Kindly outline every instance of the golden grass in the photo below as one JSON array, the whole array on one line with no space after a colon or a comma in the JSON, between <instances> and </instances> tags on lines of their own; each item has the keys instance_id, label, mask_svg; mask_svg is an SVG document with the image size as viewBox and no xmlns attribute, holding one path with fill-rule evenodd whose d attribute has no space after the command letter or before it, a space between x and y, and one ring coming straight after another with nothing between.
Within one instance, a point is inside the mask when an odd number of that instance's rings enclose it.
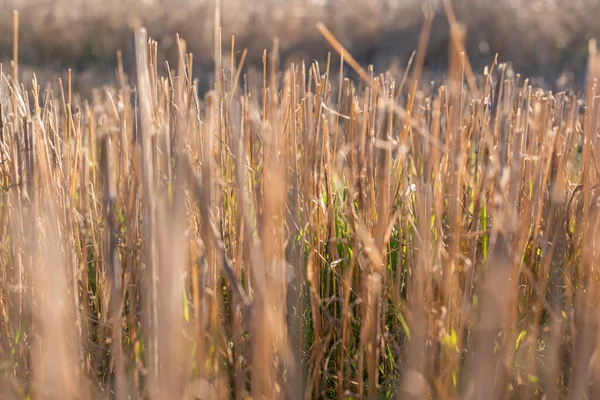
<instances>
[{"instance_id":1,"label":"golden grass","mask_svg":"<svg viewBox=\"0 0 600 400\"><path fill-rule=\"evenodd\" d=\"M239 57L232 39L230 64L223 62L219 7L215 14L215 86L201 99L192 73L194 60L182 39L177 42L179 54L175 65L158 65L158 46L141 27L135 29L136 79L126 76L119 52L116 85L99 88L85 101L72 91L71 77L42 91L37 81L19 82L17 33L11 73L3 68L0 100L0 397L4 398L150 398L154 399L407 398L596 398L600 391L598 256L598 109L597 81L600 62L591 41L586 96L537 90L504 64L493 63L480 75L472 71L464 51L465 33L446 1L451 33L448 79L443 85L420 81L432 18L427 16L419 46L401 80L362 67L322 23L316 27L337 52L323 65L316 62L279 69L279 41L263 54L262 81L243 74L246 51ZM361 80L345 78L347 63ZM340 71L331 70L332 57L340 57Z\"/></svg>"}]
</instances>

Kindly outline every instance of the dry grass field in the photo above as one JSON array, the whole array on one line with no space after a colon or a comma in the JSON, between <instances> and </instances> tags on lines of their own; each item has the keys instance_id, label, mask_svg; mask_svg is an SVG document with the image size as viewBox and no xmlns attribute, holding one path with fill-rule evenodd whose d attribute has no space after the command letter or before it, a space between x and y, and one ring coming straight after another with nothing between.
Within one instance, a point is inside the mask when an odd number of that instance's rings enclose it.
<instances>
[{"instance_id":1,"label":"dry grass field","mask_svg":"<svg viewBox=\"0 0 600 400\"><path fill-rule=\"evenodd\" d=\"M423 11L421 2L263 1L255 3L171 0L80 2L23 0L2 3L0 52L5 58L0 74L0 399L592 399L600 397L600 243L595 235L600 228L600 62L591 18L598 5L576 2L434 1Z\"/></svg>"}]
</instances>

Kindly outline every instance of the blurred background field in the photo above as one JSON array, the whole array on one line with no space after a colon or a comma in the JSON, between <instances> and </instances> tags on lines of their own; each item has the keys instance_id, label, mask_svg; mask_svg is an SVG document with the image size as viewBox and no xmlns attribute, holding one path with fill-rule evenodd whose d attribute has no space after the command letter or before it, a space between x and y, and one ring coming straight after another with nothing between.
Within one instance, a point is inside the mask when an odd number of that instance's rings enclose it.
<instances>
[{"instance_id":1,"label":"blurred background field","mask_svg":"<svg viewBox=\"0 0 600 400\"><path fill-rule=\"evenodd\" d=\"M211 87L214 1L201 0L0 0L0 59L8 62L12 53L12 9L20 9L20 61L24 73L36 71L39 76L64 74L67 68L73 68L75 86L83 91L99 84L115 81L116 50L123 49L126 70L131 70L134 64L132 36L130 26L135 18L146 26L151 37L158 41L161 59L176 60L176 32L187 41L188 51L195 54L195 74L200 80L200 89ZM248 65L260 65L263 49L271 49L273 37L279 37L283 62L304 59L324 59L330 48L315 28L316 21L323 21L362 65L373 64L379 73L389 68L403 68L417 43L425 9L436 12L425 62L425 69L435 75L443 72L447 65L448 43L448 25L439 0L222 0L222 38L226 48L235 34L237 49L248 48ZM536 77L547 86L561 88L574 83L580 88L585 76L587 40L600 34L600 25L595 22L600 14L600 2L592 0L455 0L453 6L458 18L467 27L467 52L477 72L492 62L495 53L499 54L501 61L510 61L522 76Z\"/></svg>"}]
</instances>

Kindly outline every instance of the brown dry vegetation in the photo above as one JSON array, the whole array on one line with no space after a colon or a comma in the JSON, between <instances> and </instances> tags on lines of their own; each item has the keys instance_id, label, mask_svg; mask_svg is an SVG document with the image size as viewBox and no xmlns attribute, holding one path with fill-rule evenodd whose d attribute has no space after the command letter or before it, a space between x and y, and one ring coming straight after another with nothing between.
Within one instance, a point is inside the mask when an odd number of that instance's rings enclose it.
<instances>
[{"instance_id":1,"label":"brown dry vegetation","mask_svg":"<svg viewBox=\"0 0 600 400\"><path fill-rule=\"evenodd\" d=\"M25 80L17 62L2 67L0 91L0 397L10 399L146 398L150 399L451 398L598 398L600 391L598 256L600 149L598 130L600 59L592 41L586 54L588 78L583 96L541 90L494 58L482 74L476 73L464 51L469 42L447 3L444 14L424 20L415 55L399 76L362 67L323 24L310 26L333 52L325 63L281 64L280 42L276 40L251 75L242 73L242 64L251 63L236 41L213 49L214 69L220 79L202 96L187 42L176 40L176 61L165 65L159 60L160 44L147 38L145 29L136 28L132 49L136 72L129 76L120 56L115 62L116 84L93 88L89 97L76 95L70 78L56 81ZM450 32L447 79L436 84L424 80L427 42L442 19ZM205 34L217 43L226 43L221 29Z\"/></svg>"}]
</instances>

